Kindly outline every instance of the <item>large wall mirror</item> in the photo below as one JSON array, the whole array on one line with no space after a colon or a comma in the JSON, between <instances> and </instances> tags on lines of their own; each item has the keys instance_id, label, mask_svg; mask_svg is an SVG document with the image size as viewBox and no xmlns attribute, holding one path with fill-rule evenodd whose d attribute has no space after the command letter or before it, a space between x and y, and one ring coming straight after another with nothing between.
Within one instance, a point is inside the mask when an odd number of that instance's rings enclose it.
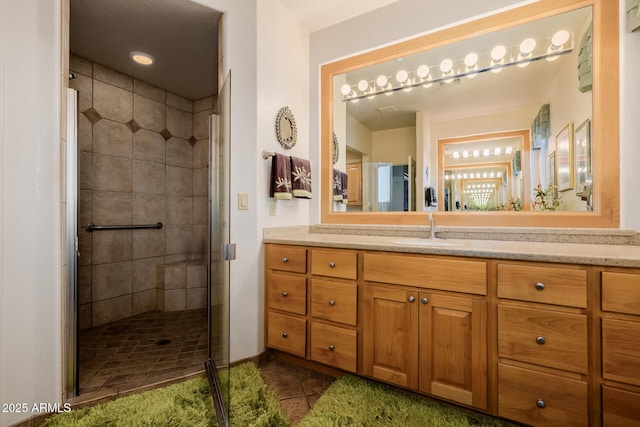
<instances>
[{"instance_id":1,"label":"large wall mirror","mask_svg":"<svg viewBox=\"0 0 640 427\"><path fill-rule=\"evenodd\" d=\"M542 0L532 4L322 66L322 223L345 223L423 224L428 211L434 212L439 225L619 227L618 18L617 1ZM340 151L334 164L334 147Z\"/></svg>"}]
</instances>

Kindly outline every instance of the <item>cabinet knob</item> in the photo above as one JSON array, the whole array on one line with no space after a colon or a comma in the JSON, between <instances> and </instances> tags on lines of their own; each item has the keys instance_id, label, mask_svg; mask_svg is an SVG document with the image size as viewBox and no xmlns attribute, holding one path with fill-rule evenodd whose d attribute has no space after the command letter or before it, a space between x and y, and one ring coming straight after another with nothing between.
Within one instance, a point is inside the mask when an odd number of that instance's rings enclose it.
<instances>
[{"instance_id":1,"label":"cabinet knob","mask_svg":"<svg viewBox=\"0 0 640 427\"><path fill-rule=\"evenodd\" d=\"M546 341L544 337L540 336L539 336L537 337L536 338L536 342L541 345L544 344L545 344Z\"/></svg>"},{"instance_id":2,"label":"cabinet knob","mask_svg":"<svg viewBox=\"0 0 640 427\"><path fill-rule=\"evenodd\" d=\"M288 334L287 332L283 332L282 335L282 337L287 338Z\"/></svg>"},{"instance_id":3,"label":"cabinet knob","mask_svg":"<svg viewBox=\"0 0 640 427\"><path fill-rule=\"evenodd\" d=\"M428 299L429 298L423 297L422 299L422 303L425 304L427 304L429 302Z\"/></svg>"},{"instance_id":4,"label":"cabinet knob","mask_svg":"<svg viewBox=\"0 0 640 427\"><path fill-rule=\"evenodd\" d=\"M415 301L415 297L414 296L410 296L408 300L408 301L412 303L413 302Z\"/></svg>"},{"instance_id":5,"label":"cabinet knob","mask_svg":"<svg viewBox=\"0 0 640 427\"><path fill-rule=\"evenodd\" d=\"M547 406L546 405L545 403L542 399L538 399L536 403L537 407L543 409Z\"/></svg>"},{"instance_id":6,"label":"cabinet knob","mask_svg":"<svg viewBox=\"0 0 640 427\"><path fill-rule=\"evenodd\" d=\"M288 296L288 292L284 291L283 290L282 295L283 297L287 297Z\"/></svg>"},{"instance_id":7,"label":"cabinet knob","mask_svg":"<svg viewBox=\"0 0 640 427\"><path fill-rule=\"evenodd\" d=\"M283 257L282 260L283 263L287 263L288 262L288 258L287 257Z\"/></svg>"},{"instance_id":8,"label":"cabinet knob","mask_svg":"<svg viewBox=\"0 0 640 427\"><path fill-rule=\"evenodd\" d=\"M334 306L335 305L335 301L334 300L330 300L329 303L330 306Z\"/></svg>"},{"instance_id":9,"label":"cabinet knob","mask_svg":"<svg viewBox=\"0 0 640 427\"><path fill-rule=\"evenodd\" d=\"M335 346L333 345L329 345L328 347L329 351L333 351L332 352L335 350Z\"/></svg>"},{"instance_id":10,"label":"cabinet knob","mask_svg":"<svg viewBox=\"0 0 640 427\"><path fill-rule=\"evenodd\" d=\"M545 286L544 283L539 282L535 284L535 288L540 291L544 290Z\"/></svg>"},{"instance_id":11,"label":"cabinet knob","mask_svg":"<svg viewBox=\"0 0 640 427\"><path fill-rule=\"evenodd\" d=\"M334 268L336 264L334 263L336 262L330 262L329 265L330 268Z\"/></svg>"}]
</instances>

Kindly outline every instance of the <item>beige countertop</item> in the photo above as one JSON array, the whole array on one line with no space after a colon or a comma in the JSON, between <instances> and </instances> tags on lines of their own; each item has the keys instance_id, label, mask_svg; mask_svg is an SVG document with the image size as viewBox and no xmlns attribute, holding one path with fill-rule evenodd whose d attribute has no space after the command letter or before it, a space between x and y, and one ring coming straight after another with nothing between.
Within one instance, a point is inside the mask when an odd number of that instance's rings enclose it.
<instances>
[{"instance_id":1,"label":"beige countertop","mask_svg":"<svg viewBox=\"0 0 640 427\"><path fill-rule=\"evenodd\" d=\"M265 229L264 243L271 243L323 247L356 249L423 254L492 258L514 260L551 262L605 266L632 267L640 267L640 246L624 244L562 243L554 242L469 239L436 239L435 241L415 236L426 235L422 233L413 233L408 236L404 232L397 235L386 235L348 234L347 229L337 233L318 232L311 227L293 227Z\"/></svg>"}]
</instances>

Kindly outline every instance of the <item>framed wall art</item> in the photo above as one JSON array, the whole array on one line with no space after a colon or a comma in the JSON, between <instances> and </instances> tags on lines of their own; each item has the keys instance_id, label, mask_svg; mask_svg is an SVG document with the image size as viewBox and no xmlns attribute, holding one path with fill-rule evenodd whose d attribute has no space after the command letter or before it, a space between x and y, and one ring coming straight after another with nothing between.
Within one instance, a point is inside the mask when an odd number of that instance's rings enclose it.
<instances>
[{"instance_id":1,"label":"framed wall art","mask_svg":"<svg viewBox=\"0 0 640 427\"><path fill-rule=\"evenodd\" d=\"M574 188L574 171L573 144L574 134L572 121L565 128L556 135L556 151L557 173L557 183L558 191L565 191Z\"/></svg>"},{"instance_id":2,"label":"framed wall art","mask_svg":"<svg viewBox=\"0 0 640 427\"><path fill-rule=\"evenodd\" d=\"M574 136L574 145L575 183L576 195L582 195L586 183L592 172L591 169L591 150L590 127L590 120L586 119L580 126L576 128Z\"/></svg>"}]
</instances>

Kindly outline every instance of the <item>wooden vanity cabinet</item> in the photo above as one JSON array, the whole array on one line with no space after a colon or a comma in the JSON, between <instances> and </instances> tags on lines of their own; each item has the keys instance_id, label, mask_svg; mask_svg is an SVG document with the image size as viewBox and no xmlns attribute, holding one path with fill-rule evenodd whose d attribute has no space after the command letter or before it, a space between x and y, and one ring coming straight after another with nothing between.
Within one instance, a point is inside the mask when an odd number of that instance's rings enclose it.
<instances>
[{"instance_id":1,"label":"wooden vanity cabinet","mask_svg":"<svg viewBox=\"0 0 640 427\"><path fill-rule=\"evenodd\" d=\"M461 288L474 290L481 294L486 293L486 262L461 260L442 257L412 256L374 253L364 253L364 277L366 281L362 305L363 315L363 341L362 345L363 373L379 380L416 390L481 409L487 409L487 315L486 302L482 296L431 292L429 288L452 290L456 277ZM473 277L471 283L465 283L460 277ZM406 288L398 288L405 282L414 286ZM368 283L382 280L392 283L386 284ZM442 269L443 263L454 269ZM404 267L400 272L398 266Z\"/></svg>"},{"instance_id":2,"label":"wooden vanity cabinet","mask_svg":"<svg viewBox=\"0 0 640 427\"><path fill-rule=\"evenodd\" d=\"M602 376L604 383L602 387L603 426L640 426L640 270L632 270L631 272L605 271L601 272L601 302L602 316L601 320L602 346Z\"/></svg>"},{"instance_id":3,"label":"wooden vanity cabinet","mask_svg":"<svg viewBox=\"0 0 640 427\"><path fill-rule=\"evenodd\" d=\"M497 288L498 358L498 415L527 424L539 426L588 426L589 408L588 390L589 354L588 350L587 285L587 270L581 267L500 261L496 263Z\"/></svg>"},{"instance_id":4,"label":"wooden vanity cabinet","mask_svg":"<svg viewBox=\"0 0 640 427\"><path fill-rule=\"evenodd\" d=\"M265 256L266 319L265 328L266 346L302 357L306 357L307 315L307 249L302 247L271 245L267 245Z\"/></svg>"}]
</instances>

